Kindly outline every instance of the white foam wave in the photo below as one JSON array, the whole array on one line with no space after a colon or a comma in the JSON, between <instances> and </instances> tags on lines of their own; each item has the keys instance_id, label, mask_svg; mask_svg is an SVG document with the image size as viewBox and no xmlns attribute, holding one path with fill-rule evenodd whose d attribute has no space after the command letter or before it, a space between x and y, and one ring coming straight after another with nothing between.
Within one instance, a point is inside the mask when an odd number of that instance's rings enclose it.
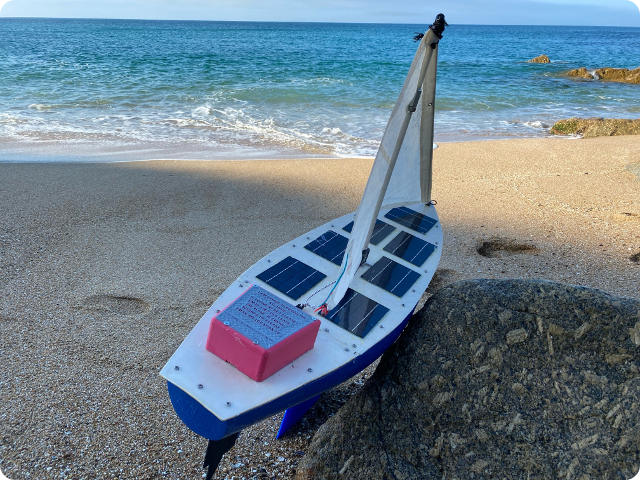
<instances>
[{"instance_id":1,"label":"white foam wave","mask_svg":"<svg viewBox=\"0 0 640 480\"><path fill-rule=\"evenodd\" d=\"M202 116L207 115L211 115L212 111L211 107L207 106L200 106L196 108L192 111L193 116L194 115L198 115Z\"/></svg>"},{"instance_id":2,"label":"white foam wave","mask_svg":"<svg viewBox=\"0 0 640 480\"><path fill-rule=\"evenodd\" d=\"M129 109L104 109L89 116L82 110L67 110L63 104L51 114L39 113L49 108L47 104L31 104L28 111L0 113L0 137L27 142L69 142L91 144L143 144L164 145L173 149L196 148L203 151L280 152L284 155L315 155L345 157L372 157L376 152L386 119L385 113L373 107L351 114L349 109L338 110L334 107L310 110L308 105L283 106L279 109L270 104L262 104L231 98L227 94L221 97L213 95L203 102L179 105L170 111L141 108ZM438 110L436 118L437 141L486 138L501 138L546 136L555 119L583 115L587 111L609 116L616 99L604 93L579 105L556 101L544 103L544 112L534 106L488 112L477 116L470 123L467 110L455 105L456 110ZM476 100L471 105L484 110L488 103ZM625 106L625 111L633 111L633 107ZM592 104L592 100L601 103L596 107Z\"/></svg>"},{"instance_id":3,"label":"white foam wave","mask_svg":"<svg viewBox=\"0 0 640 480\"><path fill-rule=\"evenodd\" d=\"M199 132L201 141L213 141L223 144L236 144L264 148L282 148L323 155L348 156L360 155L371 156L377 147L377 142L343 131L340 127L323 125L321 120L309 119L307 115L292 116L290 112L270 111L268 113L257 110L249 112L247 106L243 105L239 108L231 106L220 106L208 103L194 108L189 116L175 116L165 120L173 126Z\"/></svg>"},{"instance_id":4,"label":"white foam wave","mask_svg":"<svg viewBox=\"0 0 640 480\"><path fill-rule=\"evenodd\" d=\"M537 129L535 130L545 129L545 130L550 128L550 124L546 122L539 120L531 120L527 121L517 120L502 120L498 122L498 123L506 127L511 128L515 127L517 128L522 127L526 127L530 129Z\"/></svg>"},{"instance_id":5,"label":"white foam wave","mask_svg":"<svg viewBox=\"0 0 640 480\"><path fill-rule=\"evenodd\" d=\"M537 129L546 129L550 128L550 125L541 121L526 121L521 123L523 124L521 125L532 128Z\"/></svg>"},{"instance_id":6,"label":"white foam wave","mask_svg":"<svg viewBox=\"0 0 640 480\"><path fill-rule=\"evenodd\" d=\"M26 119L5 113L0 113L0 125L15 125L28 122Z\"/></svg>"},{"instance_id":7,"label":"white foam wave","mask_svg":"<svg viewBox=\"0 0 640 480\"><path fill-rule=\"evenodd\" d=\"M322 133L324 134L333 135L339 136L338 135L344 134L340 128L336 127L332 128L328 127L326 127L322 129Z\"/></svg>"},{"instance_id":8,"label":"white foam wave","mask_svg":"<svg viewBox=\"0 0 640 480\"><path fill-rule=\"evenodd\" d=\"M302 85L306 86L321 85L335 85L342 84L351 85L352 83L346 80L340 78L324 77L315 77L306 79L302 78L293 79L288 83L291 85Z\"/></svg>"},{"instance_id":9,"label":"white foam wave","mask_svg":"<svg viewBox=\"0 0 640 480\"><path fill-rule=\"evenodd\" d=\"M27 106L29 107L27 108L32 109L39 111L47 111L53 109L54 107L53 105L45 104L31 104Z\"/></svg>"}]
</instances>

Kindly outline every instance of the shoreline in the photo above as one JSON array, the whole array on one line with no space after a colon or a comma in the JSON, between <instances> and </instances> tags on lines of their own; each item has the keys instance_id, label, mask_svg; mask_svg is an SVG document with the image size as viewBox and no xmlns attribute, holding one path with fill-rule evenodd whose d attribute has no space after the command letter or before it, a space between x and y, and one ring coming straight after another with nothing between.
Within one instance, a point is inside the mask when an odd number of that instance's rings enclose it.
<instances>
[{"instance_id":1,"label":"shoreline","mask_svg":"<svg viewBox=\"0 0 640 480\"><path fill-rule=\"evenodd\" d=\"M117 158L124 155L135 157L145 153L148 149L132 149L120 152L107 150L87 151L70 155L42 153L50 149L64 149L64 144L29 145L24 151L20 151L20 144L15 142L8 152L4 152L4 156L15 157L8 160L3 157L3 148L8 144L0 142L0 164L99 164L165 161L201 161L205 162L244 161L298 160L353 159L373 159L375 155L342 155L319 154L299 152L295 153L277 152L279 153L223 154L216 153L216 148L199 151L197 155L190 156L183 156L179 153L184 149L176 149L170 153L144 158ZM464 138L455 140L433 140L436 145L513 141L527 141L545 139L572 140L579 140L583 138L576 135L566 135L562 136L548 134L532 136ZM10 151L12 147L17 149L18 153ZM29 157L42 157L42 159L33 159Z\"/></svg>"},{"instance_id":2,"label":"shoreline","mask_svg":"<svg viewBox=\"0 0 640 480\"><path fill-rule=\"evenodd\" d=\"M332 159L193 161L178 160L117 163L0 163L0 347L5 354L0 370L3 435L0 445L1 469L10 478L93 477L98 465L103 477L156 478L167 472L169 478L199 478L206 442L188 430L174 415L159 370L214 299L249 266L273 249L316 226L356 209L367 179L372 159ZM636 137L603 137L583 140L533 139L480 142L440 143L434 154L434 197L445 236L442 261L427 294L453 281L475 278L540 278L597 288L612 294L640 298L640 264L630 258L640 251L640 179L626 167L640 163L640 143ZM293 479L296 465L315 431L366 379L367 372L326 396L291 434L280 441L274 440L279 415L244 431L237 444L224 459L217 477L260 477L262 471L278 478Z\"/></svg>"}]
</instances>

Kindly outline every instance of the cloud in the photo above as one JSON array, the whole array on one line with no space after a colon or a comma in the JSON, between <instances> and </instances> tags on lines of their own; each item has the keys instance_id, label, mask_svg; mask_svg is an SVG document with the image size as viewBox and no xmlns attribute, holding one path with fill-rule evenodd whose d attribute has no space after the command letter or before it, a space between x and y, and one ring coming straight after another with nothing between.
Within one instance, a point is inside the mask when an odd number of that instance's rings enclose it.
<instances>
[{"instance_id":1,"label":"cloud","mask_svg":"<svg viewBox=\"0 0 640 480\"><path fill-rule=\"evenodd\" d=\"M0 12L1 12L4 6L12 0L0 0Z\"/></svg>"},{"instance_id":2,"label":"cloud","mask_svg":"<svg viewBox=\"0 0 640 480\"><path fill-rule=\"evenodd\" d=\"M628 0L631 2L635 4L639 11L640 13L640 0ZM0 1L1 3L1 0Z\"/></svg>"}]
</instances>

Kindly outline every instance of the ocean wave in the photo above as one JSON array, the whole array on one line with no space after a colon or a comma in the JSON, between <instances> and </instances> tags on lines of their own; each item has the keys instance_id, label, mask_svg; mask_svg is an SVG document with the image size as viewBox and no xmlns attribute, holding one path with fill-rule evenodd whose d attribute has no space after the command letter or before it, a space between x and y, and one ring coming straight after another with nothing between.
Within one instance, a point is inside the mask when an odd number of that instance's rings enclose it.
<instances>
[{"instance_id":1,"label":"ocean wave","mask_svg":"<svg viewBox=\"0 0 640 480\"><path fill-rule=\"evenodd\" d=\"M115 143L119 144L126 143L124 138L116 134L105 132L91 132L84 130L76 130L61 128L47 131L28 130L17 133L13 136L24 140L35 143L48 143L52 142L57 143L100 144L105 145L111 143Z\"/></svg>"},{"instance_id":2,"label":"ocean wave","mask_svg":"<svg viewBox=\"0 0 640 480\"><path fill-rule=\"evenodd\" d=\"M316 77L314 78L306 78L292 79L288 84L295 85L334 85L338 84L347 85L352 85L352 82L348 81L344 79L332 77Z\"/></svg>"},{"instance_id":3,"label":"ocean wave","mask_svg":"<svg viewBox=\"0 0 640 480\"><path fill-rule=\"evenodd\" d=\"M47 111L51 110L56 107L52 106L54 105L42 104L31 104L27 106L29 107L27 108L39 111Z\"/></svg>"},{"instance_id":4,"label":"ocean wave","mask_svg":"<svg viewBox=\"0 0 640 480\"><path fill-rule=\"evenodd\" d=\"M501 120L496 123L504 127L502 129L511 130L515 132L520 131L524 128L530 130L542 130L546 131L550 128L553 122L550 122L542 120Z\"/></svg>"},{"instance_id":5,"label":"ocean wave","mask_svg":"<svg viewBox=\"0 0 640 480\"><path fill-rule=\"evenodd\" d=\"M520 123L524 126L535 129L549 129L551 126L547 123L537 120L535 121L525 121Z\"/></svg>"},{"instance_id":6,"label":"ocean wave","mask_svg":"<svg viewBox=\"0 0 640 480\"><path fill-rule=\"evenodd\" d=\"M211 115L213 111L211 107L209 106L200 106L196 108L195 108L192 113L194 115L201 115L199 116L206 115Z\"/></svg>"},{"instance_id":7,"label":"ocean wave","mask_svg":"<svg viewBox=\"0 0 640 480\"><path fill-rule=\"evenodd\" d=\"M315 122L300 118L296 119L288 118L285 111L278 117L258 112L249 113L245 109L228 106L217 106L208 104L199 106L193 109L190 117L173 117L166 120L177 128L209 132L213 137L204 137L222 144L237 143L246 146L293 149L308 153L327 155L372 155L377 147L377 141L345 132L339 127L328 127L320 121Z\"/></svg>"},{"instance_id":8,"label":"ocean wave","mask_svg":"<svg viewBox=\"0 0 640 480\"><path fill-rule=\"evenodd\" d=\"M211 92L204 98L193 98L168 105L137 102L131 107L108 105L102 110L85 111L66 108L80 103L33 103L18 113L0 113L0 137L31 143L43 142L70 143L77 145L163 145L173 151L248 152L279 152L284 155L306 155L345 157L369 157L375 155L390 108L382 109L373 104L337 108L333 103L322 108L304 103L275 107L270 104L236 98L237 91ZM452 109L438 109L436 113L436 139L440 141L547 136L549 128L558 118L590 115L613 116L615 97L604 94L594 95L579 104L561 98L550 101L547 96L536 105L515 105L494 95L466 101L452 101L447 106ZM634 107L626 106L624 112L634 112ZM105 101L98 99L90 102L94 104Z\"/></svg>"},{"instance_id":9,"label":"ocean wave","mask_svg":"<svg viewBox=\"0 0 640 480\"><path fill-rule=\"evenodd\" d=\"M0 125L16 125L30 123L30 119L24 117L13 115L6 113L0 113Z\"/></svg>"},{"instance_id":10,"label":"ocean wave","mask_svg":"<svg viewBox=\"0 0 640 480\"><path fill-rule=\"evenodd\" d=\"M451 113L472 112L476 112L480 113L510 110L519 108L518 104L488 95L487 99L473 98L471 99L467 98L457 99L449 98L437 99L437 110Z\"/></svg>"},{"instance_id":11,"label":"ocean wave","mask_svg":"<svg viewBox=\"0 0 640 480\"><path fill-rule=\"evenodd\" d=\"M615 97L613 97L605 95L596 95L596 97L600 100L605 100L612 101L618 103L624 103L628 100L627 99Z\"/></svg>"},{"instance_id":12,"label":"ocean wave","mask_svg":"<svg viewBox=\"0 0 640 480\"><path fill-rule=\"evenodd\" d=\"M114 121L112 117L106 122L99 118L93 118L91 124L84 122L74 122L69 119L52 119L35 116L20 115L18 116L0 113L0 135L18 142L24 141L31 143L45 142L102 143L110 142L123 143L145 140L139 133L137 126L130 125L134 128L127 128L127 120Z\"/></svg>"},{"instance_id":13,"label":"ocean wave","mask_svg":"<svg viewBox=\"0 0 640 480\"><path fill-rule=\"evenodd\" d=\"M113 102L112 100L103 98L99 98L92 100L81 100L63 103L32 103L27 106L28 109L43 112L61 109L92 108L102 108L110 106ZM122 107L135 107L139 105L136 103L129 103L123 102L118 106Z\"/></svg>"}]
</instances>

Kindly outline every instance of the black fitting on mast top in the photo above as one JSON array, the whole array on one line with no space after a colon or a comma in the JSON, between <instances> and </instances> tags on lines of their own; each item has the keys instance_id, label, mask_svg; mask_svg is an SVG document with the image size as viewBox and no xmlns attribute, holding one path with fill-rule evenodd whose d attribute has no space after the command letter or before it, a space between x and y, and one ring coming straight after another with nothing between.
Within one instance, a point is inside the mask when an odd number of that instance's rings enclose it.
<instances>
[{"instance_id":1,"label":"black fitting on mast top","mask_svg":"<svg viewBox=\"0 0 640 480\"><path fill-rule=\"evenodd\" d=\"M441 13L436 16L434 23L429 27L440 40L441 38L446 26L448 26L447 21L446 23L444 14ZM424 33L417 33L414 37L414 41L419 41L424 37Z\"/></svg>"},{"instance_id":2,"label":"black fitting on mast top","mask_svg":"<svg viewBox=\"0 0 640 480\"><path fill-rule=\"evenodd\" d=\"M446 23L444 14L441 13L436 16L436 18L434 22L429 28L434 32L437 37L441 39L446 26L448 26L447 21Z\"/></svg>"}]
</instances>

